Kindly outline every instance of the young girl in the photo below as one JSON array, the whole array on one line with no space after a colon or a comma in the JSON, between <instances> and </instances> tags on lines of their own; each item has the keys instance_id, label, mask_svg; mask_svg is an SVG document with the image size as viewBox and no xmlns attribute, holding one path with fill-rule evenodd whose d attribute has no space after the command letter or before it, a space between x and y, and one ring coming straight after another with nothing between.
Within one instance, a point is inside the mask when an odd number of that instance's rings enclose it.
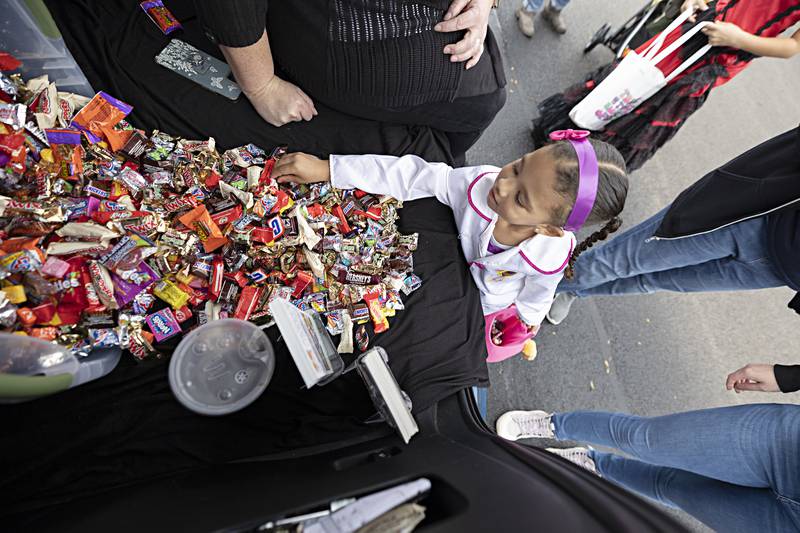
<instances>
[{"instance_id":1,"label":"young girl","mask_svg":"<svg viewBox=\"0 0 800 533\"><path fill-rule=\"evenodd\" d=\"M399 157L374 155L332 156L329 161L301 153L287 154L275 165L274 174L280 182L311 183L331 180L332 186L343 189L357 188L375 194L389 195L404 201L433 196L453 209L464 253L481 294L484 313L487 317L487 345L491 362L518 354L525 341L533 336L552 303L556 287L563 275L572 278L572 264L581 252L618 229L628 187L625 165L619 153L608 144L588 139L588 132L567 130L553 133L554 142L500 168L489 166L453 168L441 163L429 163L413 155ZM574 233L584 224L606 224L576 248Z\"/></svg>"}]
</instances>

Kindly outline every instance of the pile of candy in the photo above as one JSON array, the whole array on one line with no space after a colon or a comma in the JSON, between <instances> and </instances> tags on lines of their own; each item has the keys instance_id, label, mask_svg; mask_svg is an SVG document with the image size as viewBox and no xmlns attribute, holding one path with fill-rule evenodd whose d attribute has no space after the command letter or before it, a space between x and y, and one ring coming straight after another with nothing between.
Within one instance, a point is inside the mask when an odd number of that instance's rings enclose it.
<instances>
[{"instance_id":1,"label":"pile of candy","mask_svg":"<svg viewBox=\"0 0 800 533\"><path fill-rule=\"evenodd\" d=\"M270 174L284 147L268 153L252 144L218 153L213 139L201 141L179 139L158 131L149 136L124 121L131 107L102 92L90 100L60 92L43 78L28 81L0 74L0 328L57 342L83 354L95 346L121 345L139 359L158 353L159 344L207 321L228 316L264 324L270 321L268 306L275 299L289 300L299 308L319 312L332 335L344 333L341 352L352 351L352 328L355 323L358 347L364 351L369 341L364 325L371 320L376 334L388 329L387 317L404 308L399 294L415 290L422 282L412 272L417 235L399 235L395 225L399 203L391 198L334 189L328 184L310 186L278 185Z\"/></svg>"}]
</instances>

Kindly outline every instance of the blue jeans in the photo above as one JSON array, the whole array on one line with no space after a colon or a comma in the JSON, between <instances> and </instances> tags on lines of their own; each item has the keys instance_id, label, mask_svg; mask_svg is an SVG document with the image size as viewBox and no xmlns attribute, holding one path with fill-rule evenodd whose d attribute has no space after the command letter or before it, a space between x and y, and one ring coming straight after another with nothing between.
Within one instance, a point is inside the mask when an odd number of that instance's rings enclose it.
<instances>
[{"instance_id":1,"label":"blue jeans","mask_svg":"<svg viewBox=\"0 0 800 533\"><path fill-rule=\"evenodd\" d=\"M525 10L535 12L539 12L544 6L546 0L523 0L522 6ZM570 0L550 0L550 3L553 8L559 11L565 8L569 4Z\"/></svg>"},{"instance_id":2,"label":"blue jeans","mask_svg":"<svg viewBox=\"0 0 800 533\"><path fill-rule=\"evenodd\" d=\"M777 276L772 264L767 247L766 216L745 221L702 235L672 240L653 240L646 242L656 231L669 207L608 242L582 253L576 262L574 280L562 280L556 292L570 292L582 297L601 295L621 295L662 291L693 292L745 290L784 286L786 282Z\"/></svg>"},{"instance_id":3,"label":"blue jeans","mask_svg":"<svg viewBox=\"0 0 800 533\"><path fill-rule=\"evenodd\" d=\"M614 448L630 455L633 459L596 451L590 452L601 476L626 488L668 506L680 508L715 530L728 532L783 531L800 531L800 405L753 404L694 411L651 418L599 412L579 411L553 415L556 437Z\"/></svg>"}]
</instances>

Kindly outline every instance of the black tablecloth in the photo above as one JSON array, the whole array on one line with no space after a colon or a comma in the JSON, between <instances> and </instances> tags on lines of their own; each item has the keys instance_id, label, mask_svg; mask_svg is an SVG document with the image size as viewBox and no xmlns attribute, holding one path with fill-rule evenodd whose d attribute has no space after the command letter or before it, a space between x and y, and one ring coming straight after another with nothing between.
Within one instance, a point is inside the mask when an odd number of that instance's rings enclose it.
<instances>
[{"instance_id":1,"label":"black tablecloth","mask_svg":"<svg viewBox=\"0 0 800 533\"><path fill-rule=\"evenodd\" d=\"M219 418L198 416L180 406L170 392L166 376L167 361L135 363L128 356L110 376L50 398L0 408L4 430L0 439L0 453L4 465L0 491L0 515L37 507L194 466L301 448L359 436L368 430L362 421L375 411L358 376L353 372L323 387L304 390L299 374L273 327L269 332L277 353L277 370L265 394L242 412ZM245 99L233 103L189 82L154 63L153 58L168 41L133 1L64 1L60 0L48 3L65 40L93 86L134 105L131 123L146 130L156 129L190 138L215 137L221 149L252 142L265 148L284 142L294 149L325 155L329 153L414 153L434 161L451 161L444 135L431 129L368 122L319 107L319 115L312 122L273 128L262 121ZM415 270L423 279L423 287L405 299L406 310L390 320L391 330L373 339L387 350L393 371L419 411L462 388L487 382L480 297L469 275L450 210L432 199L407 203L401 212L401 232L420 232L419 248L414 256ZM166 2L186 27L180 38L219 57L219 52L202 36L190 11L192 3Z\"/></svg>"}]
</instances>

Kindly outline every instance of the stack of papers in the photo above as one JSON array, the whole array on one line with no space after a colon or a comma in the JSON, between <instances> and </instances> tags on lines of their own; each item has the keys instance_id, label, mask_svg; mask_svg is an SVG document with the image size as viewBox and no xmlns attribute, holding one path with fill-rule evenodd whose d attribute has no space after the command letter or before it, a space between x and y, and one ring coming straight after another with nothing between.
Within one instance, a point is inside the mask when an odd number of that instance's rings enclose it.
<instances>
[{"instance_id":1,"label":"stack of papers","mask_svg":"<svg viewBox=\"0 0 800 533\"><path fill-rule=\"evenodd\" d=\"M397 383L387 363L386 351L379 347L375 347L365 353L358 359L356 366L379 412L388 423L397 430L407 445L412 436L418 432L418 427L411 413L410 402Z\"/></svg>"},{"instance_id":2,"label":"stack of papers","mask_svg":"<svg viewBox=\"0 0 800 533\"><path fill-rule=\"evenodd\" d=\"M426 478L419 479L357 499L357 501L323 517L303 522L303 533L350 533L355 532L371 524L393 509L428 492L431 487L431 482ZM406 527L393 528L394 531L414 529L415 523L408 529L408 522L414 522L413 517L406 517L406 520L398 520Z\"/></svg>"}]
</instances>

